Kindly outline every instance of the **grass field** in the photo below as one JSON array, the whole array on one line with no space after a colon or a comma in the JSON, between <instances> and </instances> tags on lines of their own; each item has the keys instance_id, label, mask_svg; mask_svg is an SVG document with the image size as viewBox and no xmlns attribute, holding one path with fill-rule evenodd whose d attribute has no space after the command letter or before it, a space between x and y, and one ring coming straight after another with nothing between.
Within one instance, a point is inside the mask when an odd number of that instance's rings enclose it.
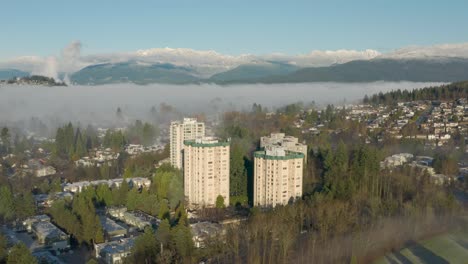
<instances>
[{"instance_id":1,"label":"grass field","mask_svg":"<svg viewBox=\"0 0 468 264\"><path fill-rule=\"evenodd\" d=\"M388 254L375 262L375 264L398 264L421 263L439 264L446 263L455 263L468 264L468 232L462 232L460 233L451 233L434 237L429 239L418 242L416 242L410 246L401 250L401 251Z\"/></svg>"}]
</instances>

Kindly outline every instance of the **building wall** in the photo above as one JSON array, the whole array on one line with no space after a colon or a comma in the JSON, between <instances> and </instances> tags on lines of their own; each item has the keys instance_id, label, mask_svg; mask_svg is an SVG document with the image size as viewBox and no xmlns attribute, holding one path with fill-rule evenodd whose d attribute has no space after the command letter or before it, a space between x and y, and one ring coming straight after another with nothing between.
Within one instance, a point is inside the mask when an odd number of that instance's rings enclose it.
<instances>
[{"instance_id":1,"label":"building wall","mask_svg":"<svg viewBox=\"0 0 468 264\"><path fill-rule=\"evenodd\" d=\"M170 157L171 165L177 168L181 169L183 164L182 155L182 151L184 147L183 141L190 140L205 136L205 126L203 122L197 122L195 119L185 118L183 122L177 121L171 122L170 129Z\"/></svg>"},{"instance_id":2,"label":"building wall","mask_svg":"<svg viewBox=\"0 0 468 264\"><path fill-rule=\"evenodd\" d=\"M228 144L206 144L205 146L185 145L184 150L184 190L185 196L190 207L211 207L215 206L218 195L222 195L226 206L229 205L229 194L230 154L230 148Z\"/></svg>"},{"instance_id":3,"label":"building wall","mask_svg":"<svg viewBox=\"0 0 468 264\"><path fill-rule=\"evenodd\" d=\"M275 206L280 204L284 205L288 203L290 199L302 196L303 166L303 157L283 157L279 159L266 156L260 157L255 156L254 161L254 206Z\"/></svg>"}]
</instances>

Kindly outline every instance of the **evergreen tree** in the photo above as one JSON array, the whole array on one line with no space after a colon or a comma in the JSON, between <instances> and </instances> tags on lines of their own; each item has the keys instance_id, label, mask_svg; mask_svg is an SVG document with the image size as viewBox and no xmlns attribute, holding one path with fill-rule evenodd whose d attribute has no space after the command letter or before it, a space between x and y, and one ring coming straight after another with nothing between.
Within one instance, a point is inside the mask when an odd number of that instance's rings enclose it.
<instances>
[{"instance_id":1,"label":"evergreen tree","mask_svg":"<svg viewBox=\"0 0 468 264\"><path fill-rule=\"evenodd\" d=\"M188 226L189 225L187 212L186 211L183 202L180 202L175 211L175 213L174 218L175 216L174 222L178 225Z\"/></svg>"},{"instance_id":2,"label":"evergreen tree","mask_svg":"<svg viewBox=\"0 0 468 264\"><path fill-rule=\"evenodd\" d=\"M82 134L79 128L76 129L76 130L74 146L74 153L75 159L78 159L82 157L87 155L87 144L85 138L87 137L83 135Z\"/></svg>"},{"instance_id":3,"label":"evergreen tree","mask_svg":"<svg viewBox=\"0 0 468 264\"><path fill-rule=\"evenodd\" d=\"M0 151L3 151L4 153L8 153L10 152L11 144L11 136L8 128L7 127L3 127L0 133L0 139L2 143L2 149L0 149Z\"/></svg>"},{"instance_id":4,"label":"evergreen tree","mask_svg":"<svg viewBox=\"0 0 468 264\"><path fill-rule=\"evenodd\" d=\"M247 195L247 171L245 165L244 157L243 155L243 151L238 143L231 144L230 152L230 197L241 197L246 199Z\"/></svg>"},{"instance_id":5,"label":"evergreen tree","mask_svg":"<svg viewBox=\"0 0 468 264\"><path fill-rule=\"evenodd\" d=\"M10 251L8 255L6 264L36 264L37 262L36 258L32 255L28 248L22 243L18 244L16 244Z\"/></svg>"},{"instance_id":6,"label":"evergreen tree","mask_svg":"<svg viewBox=\"0 0 468 264\"><path fill-rule=\"evenodd\" d=\"M168 201L165 199L164 199L160 201L160 206L158 216L159 219L169 219L170 217L170 210L168 205Z\"/></svg>"},{"instance_id":7,"label":"evergreen tree","mask_svg":"<svg viewBox=\"0 0 468 264\"><path fill-rule=\"evenodd\" d=\"M219 195L218 194L216 201L216 208L220 209L225 208L225 204L223 196Z\"/></svg>"},{"instance_id":8,"label":"evergreen tree","mask_svg":"<svg viewBox=\"0 0 468 264\"><path fill-rule=\"evenodd\" d=\"M6 259L8 255L8 251L7 246L8 248L8 242L6 238L3 234L0 233L0 263L5 263Z\"/></svg>"},{"instance_id":9,"label":"evergreen tree","mask_svg":"<svg viewBox=\"0 0 468 264\"><path fill-rule=\"evenodd\" d=\"M154 262L159 251L160 246L153 231L150 227L146 227L143 234L137 237L134 245L132 249L131 259L133 263L150 263Z\"/></svg>"},{"instance_id":10,"label":"evergreen tree","mask_svg":"<svg viewBox=\"0 0 468 264\"><path fill-rule=\"evenodd\" d=\"M0 215L3 219L7 220L11 220L13 219L15 214L14 201L13 195L9 187L5 185L1 186L0 187Z\"/></svg>"},{"instance_id":11,"label":"evergreen tree","mask_svg":"<svg viewBox=\"0 0 468 264\"><path fill-rule=\"evenodd\" d=\"M117 196L114 196L114 199L113 199L116 205L124 205L126 204L127 194L129 191L130 190L128 182L125 180L124 179L120 187L121 188L118 188Z\"/></svg>"},{"instance_id":12,"label":"evergreen tree","mask_svg":"<svg viewBox=\"0 0 468 264\"><path fill-rule=\"evenodd\" d=\"M98 185L96 189L96 200L99 204L109 206L113 205L113 196L111 191L107 185L101 184L103 185Z\"/></svg>"},{"instance_id":13,"label":"evergreen tree","mask_svg":"<svg viewBox=\"0 0 468 264\"><path fill-rule=\"evenodd\" d=\"M171 237L176 250L179 256L183 258L189 257L192 253L194 248L192 237L192 234L189 227L179 224L174 228L172 230Z\"/></svg>"},{"instance_id":14,"label":"evergreen tree","mask_svg":"<svg viewBox=\"0 0 468 264\"><path fill-rule=\"evenodd\" d=\"M152 144L154 140L156 132L154 127L148 123L145 123L142 130L142 144L147 146Z\"/></svg>"},{"instance_id":15,"label":"evergreen tree","mask_svg":"<svg viewBox=\"0 0 468 264\"><path fill-rule=\"evenodd\" d=\"M74 134L75 135L73 126L70 122L64 129L65 145L66 157L68 158L72 157L75 149L74 146L75 138Z\"/></svg>"},{"instance_id":16,"label":"evergreen tree","mask_svg":"<svg viewBox=\"0 0 468 264\"><path fill-rule=\"evenodd\" d=\"M55 154L60 157L64 157L66 154L66 149L65 134L63 129L62 128L58 128L56 133L55 142Z\"/></svg>"},{"instance_id":17,"label":"evergreen tree","mask_svg":"<svg viewBox=\"0 0 468 264\"><path fill-rule=\"evenodd\" d=\"M171 238L171 230L170 224L168 219L162 219L160 224L156 233L156 237L159 242L164 246L168 246Z\"/></svg>"},{"instance_id":18,"label":"evergreen tree","mask_svg":"<svg viewBox=\"0 0 468 264\"><path fill-rule=\"evenodd\" d=\"M15 198L14 203L16 217L20 219L24 219L35 214L36 207L33 195L29 192L25 192L27 193L19 195Z\"/></svg>"},{"instance_id":19,"label":"evergreen tree","mask_svg":"<svg viewBox=\"0 0 468 264\"><path fill-rule=\"evenodd\" d=\"M86 140L86 150L88 151L91 149L98 147L100 143L99 140L97 132L93 129L94 128L90 125L89 124L85 132L86 137L85 142Z\"/></svg>"}]
</instances>

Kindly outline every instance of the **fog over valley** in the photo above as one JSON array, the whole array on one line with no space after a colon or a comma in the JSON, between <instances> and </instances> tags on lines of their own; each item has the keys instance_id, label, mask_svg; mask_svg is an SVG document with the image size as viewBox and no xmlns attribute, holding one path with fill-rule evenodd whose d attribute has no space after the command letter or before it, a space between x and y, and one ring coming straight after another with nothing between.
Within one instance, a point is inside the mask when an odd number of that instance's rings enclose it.
<instances>
[{"instance_id":1,"label":"fog over valley","mask_svg":"<svg viewBox=\"0 0 468 264\"><path fill-rule=\"evenodd\" d=\"M143 86L131 84L118 84L95 86L79 86L57 87L13 85L0 85L0 120L5 123L12 122L23 122L35 117L52 123L79 122L86 124L101 124L112 125L116 117L116 110L120 107L126 119L147 119L152 106L159 112L162 103L175 107L179 113L187 114L202 113L209 115L229 110L250 110L252 103L258 103L267 107L271 110L289 103L300 102L308 103L315 102L318 107L328 104L339 104L356 102L366 95L400 89L412 89L438 85L437 83L391 82L376 82L372 83L324 83L233 85L224 86L211 84L191 85L171 85L155 84Z\"/></svg>"}]
</instances>

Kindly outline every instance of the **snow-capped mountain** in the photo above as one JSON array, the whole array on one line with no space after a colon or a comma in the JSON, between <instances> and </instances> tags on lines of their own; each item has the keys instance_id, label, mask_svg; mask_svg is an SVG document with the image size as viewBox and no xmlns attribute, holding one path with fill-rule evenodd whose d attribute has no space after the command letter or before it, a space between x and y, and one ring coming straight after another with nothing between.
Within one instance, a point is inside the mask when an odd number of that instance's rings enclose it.
<instances>
[{"instance_id":1,"label":"snow-capped mountain","mask_svg":"<svg viewBox=\"0 0 468 264\"><path fill-rule=\"evenodd\" d=\"M322 51L316 50L309 53L293 55L278 53L259 55L248 54L232 55L223 54L212 50L197 50L186 48L160 48L144 49L131 52L126 52L99 54L94 54L81 56L81 44L78 42L73 42L63 50L60 56L38 57L40 56L26 56L15 58L5 62L0 62L0 68L13 68L47 76L56 77L58 72L62 72L71 74L89 66L110 63L123 63L130 62L147 63L148 65L159 64L170 64L187 68L191 68L198 77L203 78L207 78L215 74L233 69L241 65L248 64L275 62L290 64L299 67L313 67L326 66L356 60L366 60L374 58L381 54L374 50L362 50L364 51L350 50Z\"/></svg>"},{"instance_id":2,"label":"snow-capped mountain","mask_svg":"<svg viewBox=\"0 0 468 264\"><path fill-rule=\"evenodd\" d=\"M453 73L465 68L468 57L468 43L456 44L448 44L424 47L408 47L385 53L370 49L362 50L316 50L308 53L293 55L278 53L258 55L249 54L229 55L211 50L197 50L186 48L156 48L116 53L81 55L81 43L73 42L63 50L60 56L39 57L35 56L25 56L0 63L0 68L25 70L30 73L53 77L70 76L72 82L83 84L97 84L121 82L149 83L156 82L172 83L211 82L229 83L234 82L258 82L285 81L291 82L302 81L332 81L409 80L424 80L436 78L442 81L459 80L464 74L455 75L445 70L449 64ZM433 70L442 74L432 75ZM376 70L381 68L382 72Z\"/></svg>"}]
</instances>

